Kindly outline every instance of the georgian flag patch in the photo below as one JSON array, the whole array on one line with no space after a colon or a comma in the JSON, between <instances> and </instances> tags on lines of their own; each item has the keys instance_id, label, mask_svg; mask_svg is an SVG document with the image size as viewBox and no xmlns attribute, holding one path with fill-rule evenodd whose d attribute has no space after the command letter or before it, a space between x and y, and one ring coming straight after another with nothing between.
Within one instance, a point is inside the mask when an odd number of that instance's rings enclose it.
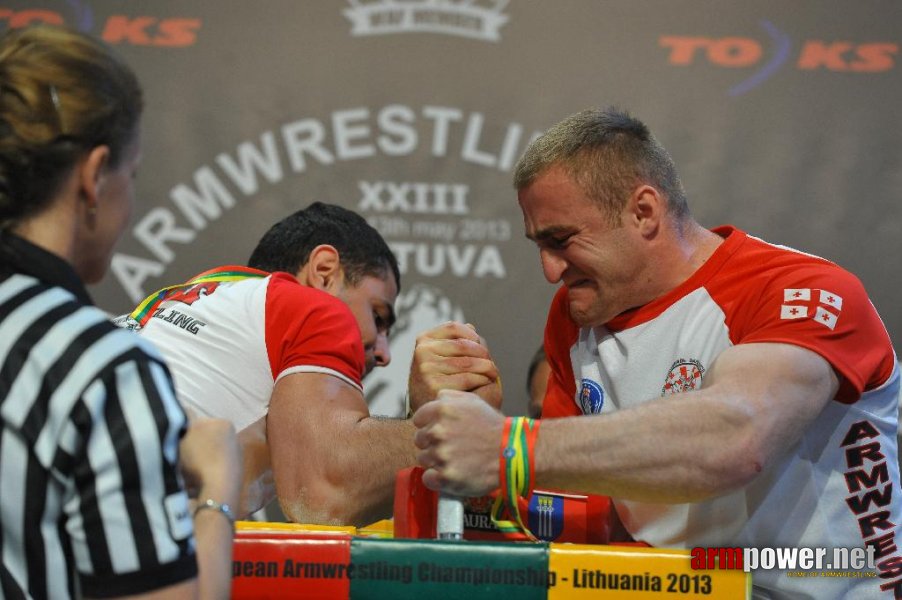
<instances>
[{"instance_id":1,"label":"georgian flag patch","mask_svg":"<svg viewBox=\"0 0 902 600\"><path fill-rule=\"evenodd\" d=\"M842 297L827 290L819 289L801 288L799 289L784 289L784 296L780 314L780 318L784 320L803 319L812 319L816 322L832 330L835 328L843 303Z\"/></svg>"}]
</instances>

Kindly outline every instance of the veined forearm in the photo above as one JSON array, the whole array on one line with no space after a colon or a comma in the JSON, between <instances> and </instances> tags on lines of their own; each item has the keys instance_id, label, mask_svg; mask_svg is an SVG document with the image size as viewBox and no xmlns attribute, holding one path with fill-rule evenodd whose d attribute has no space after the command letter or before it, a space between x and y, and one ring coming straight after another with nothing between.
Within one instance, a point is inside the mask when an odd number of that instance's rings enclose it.
<instances>
[{"instance_id":1,"label":"veined forearm","mask_svg":"<svg viewBox=\"0 0 902 600\"><path fill-rule=\"evenodd\" d=\"M695 501L725 493L746 483L762 468L764 459L758 450L751 421L754 416L744 408L736 409L731 403L722 399L715 401L709 392L697 392L678 398L652 401L647 405L603 416L550 419L543 422L535 452L536 478L539 486L600 494L641 501L674 503Z\"/></svg>"},{"instance_id":2,"label":"veined forearm","mask_svg":"<svg viewBox=\"0 0 902 600\"><path fill-rule=\"evenodd\" d=\"M748 483L795 443L834 395L840 383L828 362L810 350L783 344L741 344L724 351L708 371L703 389L665 398L655 398L637 406L609 414L543 420L534 449L532 459L537 487L607 495L650 502L683 503L725 494ZM423 481L433 489L448 489L462 495L486 494L498 485L500 441L504 418L471 394L446 390L414 414L419 463L426 468Z\"/></svg>"},{"instance_id":3,"label":"veined forearm","mask_svg":"<svg viewBox=\"0 0 902 600\"><path fill-rule=\"evenodd\" d=\"M312 469L303 479L299 493L295 499L284 499L280 492L280 501L287 516L298 522L361 526L391 516L396 473L400 470L415 464L415 449L412 440L415 429L409 420L367 417L345 425L341 434L336 434L324 450L318 468Z\"/></svg>"}]
</instances>

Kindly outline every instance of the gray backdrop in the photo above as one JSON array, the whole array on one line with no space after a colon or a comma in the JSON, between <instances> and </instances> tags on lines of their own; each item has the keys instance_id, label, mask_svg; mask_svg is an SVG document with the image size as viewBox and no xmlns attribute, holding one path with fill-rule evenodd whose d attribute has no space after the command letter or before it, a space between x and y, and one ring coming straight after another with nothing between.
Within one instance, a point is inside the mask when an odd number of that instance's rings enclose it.
<instances>
[{"instance_id":1,"label":"gray backdrop","mask_svg":"<svg viewBox=\"0 0 902 600\"><path fill-rule=\"evenodd\" d=\"M244 262L259 236L276 220L316 199L359 210L392 243L403 268L403 289L393 366L365 382L375 413L398 411L415 332L450 317L472 321L489 342L504 376L506 412L524 410L526 364L541 340L546 307L554 291L541 274L536 250L526 241L510 181L512 165L532 136L567 115L588 106L622 105L647 122L676 159L696 217L708 227L728 222L766 239L824 256L855 272L863 280L897 345L902 337L902 315L897 308L902 241L900 132L902 4L894 0L721 2L697 0L557 0L553 2L518 0L220 0L174 1L32 0L0 3L0 28L40 21L63 22L106 39L134 66L146 88L145 157L138 182L139 202L132 227L119 244L110 276L91 291L101 307L116 314L126 311L144 295L215 265Z\"/></svg>"}]
</instances>

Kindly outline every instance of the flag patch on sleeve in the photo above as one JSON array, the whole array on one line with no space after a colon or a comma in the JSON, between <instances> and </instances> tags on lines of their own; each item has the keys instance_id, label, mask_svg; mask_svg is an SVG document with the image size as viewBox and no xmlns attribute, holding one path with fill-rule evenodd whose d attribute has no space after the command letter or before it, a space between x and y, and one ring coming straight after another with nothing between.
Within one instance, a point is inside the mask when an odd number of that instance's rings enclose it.
<instances>
[{"instance_id":1,"label":"flag patch on sleeve","mask_svg":"<svg viewBox=\"0 0 902 600\"><path fill-rule=\"evenodd\" d=\"M807 288L788 288L783 290L783 303L780 308L780 320L810 319L832 330L835 328L842 309L843 299L838 295L824 289L814 290Z\"/></svg>"}]
</instances>

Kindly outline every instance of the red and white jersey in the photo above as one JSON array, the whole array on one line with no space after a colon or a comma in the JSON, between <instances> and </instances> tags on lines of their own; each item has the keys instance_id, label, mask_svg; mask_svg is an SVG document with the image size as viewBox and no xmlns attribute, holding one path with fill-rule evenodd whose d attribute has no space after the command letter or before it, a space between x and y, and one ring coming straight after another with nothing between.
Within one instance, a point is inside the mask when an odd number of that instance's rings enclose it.
<instances>
[{"instance_id":1,"label":"red and white jersey","mask_svg":"<svg viewBox=\"0 0 902 600\"><path fill-rule=\"evenodd\" d=\"M804 598L854 598L892 597L892 584L902 578L898 526L901 520L896 439L899 375L890 338L858 279L827 260L770 244L729 227L714 230L725 239L709 260L682 285L655 301L621 315L603 326L581 329L569 318L566 288L560 289L553 301L545 330L545 345L552 371L543 408L543 418L610 413L670 395L699 389L710 366L722 351L736 344L760 342L793 344L812 350L826 359L842 379L838 394L786 454L744 488L724 496L693 504L654 504L613 499L620 517L633 537L659 547L860 548L867 544L876 547L879 578L795 577L776 571L756 571L752 583L772 591L775 598L792 591Z\"/></svg>"},{"instance_id":2,"label":"red and white jersey","mask_svg":"<svg viewBox=\"0 0 902 600\"><path fill-rule=\"evenodd\" d=\"M239 432L267 414L271 395L276 381L292 373L323 373L335 376L360 390L365 366L364 351L357 323L349 309L342 301L324 292L302 285L288 273L275 273L266 277L225 282L199 283L169 296L155 311L140 332L160 350L173 374L178 395L185 406L201 415L229 419Z\"/></svg>"}]
</instances>

